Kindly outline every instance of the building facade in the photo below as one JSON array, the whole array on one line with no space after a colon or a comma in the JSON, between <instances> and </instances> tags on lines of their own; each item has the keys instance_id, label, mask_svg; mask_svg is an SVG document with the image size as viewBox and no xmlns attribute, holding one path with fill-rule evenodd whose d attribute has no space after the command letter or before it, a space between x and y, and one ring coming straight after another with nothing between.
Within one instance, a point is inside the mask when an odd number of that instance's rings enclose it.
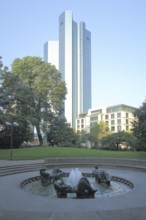
<instances>
[{"instance_id":1,"label":"building facade","mask_svg":"<svg viewBox=\"0 0 146 220\"><path fill-rule=\"evenodd\" d=\"M91 108L91 66L91 33L87 30L84 22L80 22L78 26L78 113L86 112L87 110Z\"/></svg>"},{"instance_id":2,"label":"building facade","mask_svg":"<svg viewBox=\"0 0 146 220\"><path fill-rule=\"evenodd\" d=\"M56 69L59 69L59 41L49 41L45 43L44 46L44 61L45 61L54 65L55 65Z\"/></svg>"},{"instance_id":3,"label":"building facade","mask_svg":"<svg viewBox=\"0 0 146 220\"><path fill-rule=\"evenodd\" d=\"M64 11L59 17L59 55L55 54L56 49L50 47L48 41L44 46L44 60L55 65L58 70L62 73L62 79L66 82L67 92L66 99L64 103L64 114L68 122L72 127L76 127L75 126L76 119L80 113L88 111L89 108L91 108L91 33L87 30L84 22L77 23L73 19L73 15L71 11ZM58 69L52 58L54 54L56 58L58 57L59 66ZM53 45L53 43L50 44Z\"/></svg>"},{"instance_id":4,"label":"building facade","mask_svg":"<svg viewBox=\"0 0 146 220\"><path fill-rule=\"evenodd\" d=\"M70 11L66 11L60 15L59 20L59 71L60 71L62 75L62 79L66 82L67 89L67 93L65 102L64 107L64 113L67 120L72 126L74 122L77 115L77 97L78 91L77 84L78 86L77 77L77 23L73 21L72 13Z\"/></svg>"},{"instance_id":5,"label":"building facade","mask_svg":"<svg viewBox=\"0 0 146 220\"><path fill-rule=\"evenodd\" d=\"M60 15L59 20L59 71L61 72L63 80L65 80L67 87L68 94L67 94L64 107L65 111L65 116L70 124L75 128L75 123L76 119L79 114L88 110L91 106L91 34L86 28L84 22L77 23L73 20L73 16L71 11L65 11Z\"/></svg>"},{"instance_id":6,"label":"building facade","mask_svg":"<svg viewBox=\"0 0 146 220\"><path fill-rule=\"evenodd\" d=\"M90 132L90 128L101 121L101 120L105 122L108 126L109 127L109 131L114 132L123 131L123 130L128 132L129 131L131 130L132 126L131 122L135 119L135 115L134 113L136 109L137 108L126 105L122 104L121 104L119 105L110 106L106 107L102 107L98 109L89 109L87 113L84 113L79 115L77 120L76 121L76 130L77 132L81 132L85 131L86 132Z\"/></svg>"}]
</instances>

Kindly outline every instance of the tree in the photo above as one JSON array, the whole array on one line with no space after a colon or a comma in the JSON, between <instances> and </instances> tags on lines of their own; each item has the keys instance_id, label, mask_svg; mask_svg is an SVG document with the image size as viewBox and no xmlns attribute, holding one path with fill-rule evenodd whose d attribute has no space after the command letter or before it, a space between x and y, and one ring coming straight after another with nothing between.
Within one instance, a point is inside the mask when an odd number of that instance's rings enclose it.
<instances>
[{"instance_id":1,"label":"tree","mask_svg":"<svg viewBox=\"0 0 146 220\"><path fill-rule=\"evenodd\" d=\"M56 70L54 66L43 61L38 57L32 57L28 56L21 59L17 59L13 61L12 67L12 71L4 75L3 80L4 78L3 87L3 106L5 106L6 112L9 114L14 114L21 117L35 127L39 140L41 146L43 143L43 139L41 129L43 123L49 123L53 115L57 116L62 114L63 110L63 102L65 98L66 93L66 89L65 82L63 82L61 78L61 74ZM4 100L4 97L7 97L7 100Z\"/></svg>"},{"instance_id":2,"label":"tree","mask_svg":"<svg viewBox=\"0 0 146 220\"><path fill-rule=\"evenodd\" d=\"M103 121L102 120L94 126L90 128L90 133L91 135L96 137L97 141L100 141L102 138L103 137L107 135L109 131L108 125Z\"/></svg>"},{"instance_id":3,"label":"tree","mask_svg":"<svg viewBox=\"0 0 146 220\"><path fill-rule=\"evenodd\" d=\"M133 127L132 130L138 141L138 143L137 148L142 150L146 150L146 100L145 100L140 107L141 108L138 108L135 112L136 120L133 122L132 123Z\"/></svg>"},{"instance_id":4,"label":"tree","mask_svg":"<svg viewBox=\"0 0 146 220\"><path fill-rule=\"evenodd\" d=\"M13 117L14 122L18 124L18 126L14 126L10 124L8 126L6 122L7 121L1 121L2 117L0 117L0 122L1 126L0 133L0 149L7 148L5 149L10 148L11 142L11 135L13 135L13 145L15 148L19 148L20 146L24 141L27 142L33 139L33 135L31 126L30 125L27 121L23 121L21 118L21 120L17 118L15 121ZM11 131L12 127L10 126L13 126L13 134L11 134Z\"/></svg>"},{"instance_id":5,"label":"tree","mask_svg":"<svg viewBox=\"0 0 146 220\"><path fill-rule=\"evenodd\" d=\"M69 123L67 123L66 119L62 118L54 117L51 122L49 126L48 127L47 137L47 141L51 146L58 145L63 145L63 146L67 144L72 145L76 144L78 137L77 139L77 135L72 128L71 128Z\"/></svg>"},{"instance_id":6,"label":"tree","mask_svg":"<svg viewBox=\"0 0 146 220\"><path fill-rule=\"evenodd\" d=\"M135 148L136 140L135 136L131 133L123 131L118 131L120 132L113 133L106 136L102 138L101 142L103 146L107 147L109 149L114 149L119 150L121 144L123 144L127 146L127 147L129 146L133 148Z\"/></svg>"},{"instance_id":7,"label":"tree","mask_svg":"<svg viewBox=\"0 0 146 220\"><path fill-rule=\"evenodd\" d=\"M65 84L61 79L61 74L56 70L54 66L43 61L38 57L26 57L22 59L17 59L13 62L12 69L12 73L15 76L19 77L19 80L28 88L30 96L30 99L28 103L29 107L28 115L31 122L36 129L38 136L40 144L41 145L43 144L43 140L41 132L41 124L42 126L44 120L50 121L49 120L52 116L52 114L58 115L62 114L63 108L63 102L65 98L66 93L66 89Z\"/></svg>"},{"instance_id":8,"label":"tree","mask_svg":"<svg viewBox=\"0 0 146 220\"><path fill-rule=\"evenodd\" d=\"M91 142L95 144L93 145L100 144L101 139L109 133L109 129L107 124L103 121L101 119L101 121L90 128L90 133L86 134L86 136L89 140Z\"/></svg>"},{"instance_id":9,"label":"tree","mask_svg":"<svg viewBox=\"0 0 146 220\"><path fill-rule=\"evenodd\" d=\"M0 87L0 148L10 148L11 138L11 132L12 126L14 122L18 124L18 127L13 126L13 143L16 148L20 146L23 142L32 139L32 129L29 123L21 116L20 118L20 113L23 113L19 111L18 110L16 103L16 98L20 91L18 91L19 85L15 77L9 72L7 67L4 67L1 71L1 79L2 84Z\"/></svg>"}]
</instances>

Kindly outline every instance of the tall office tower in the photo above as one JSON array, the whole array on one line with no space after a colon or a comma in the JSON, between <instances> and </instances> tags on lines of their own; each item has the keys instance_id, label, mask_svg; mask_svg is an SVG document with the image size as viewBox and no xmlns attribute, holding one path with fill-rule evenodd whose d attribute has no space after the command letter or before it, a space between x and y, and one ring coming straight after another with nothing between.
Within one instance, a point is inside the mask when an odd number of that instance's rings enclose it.
<instances>
[{"instance_id":1,"label":"tall office tower","mask_svg":"<svg viewBox=\"0 0 146 220\"><path fill-rule=\"evenodd\" d=\"M85 24L84 22L80 22L78 26L78 114L85 112L87 112L90 107L91 109L91 33L86 29Z\"/></svg>"},{"instance_id":2,"label":"tall office tower","mask_svg":"<svg viewBox=\"0 0 146 220\"><path fill-rule=\"evenodd\" d=\"M65 109L65 116L70 124L73 125L78 112L77 111L78 101L77 96L78 92L78 88L77 61L77 23L73 21L72 14L70 11L65 11L64 13L60 15L59 20L59 71L61 72L63 80L65 80L67 88L67 94L65 102L64 111Z\"/></svg>"},{"instance_id":3,"label":"tall office tower","mask_svg":"<svg viewBox=\"0 0 146 220\"><path fill-rule=\"evenodd\" d=\"M67 91L68 93L66 97L65 104L65 116L70 124L74 127L75 125L75 121L77 117L80 113L88 111L89 108L91 108L91 34L85 27L85 23L81 21L78 25L73 19L72 12L70 11L66 11L60 15L59 20L59 71L61 72L63 80L65 80L67 87Z\"/></svg>"},{"instance_id":4,"label":"tall office tower","mask_svg":"<svg viewBox=\"0 0 146 220\"><path fill-rule=\"evenodd\" d=\"M54 65L55 65L56 69L59 69L59 42L57 41L49 41L45 43L44 46L44 61L45 61Z\"/></svg>"}]
</instances>

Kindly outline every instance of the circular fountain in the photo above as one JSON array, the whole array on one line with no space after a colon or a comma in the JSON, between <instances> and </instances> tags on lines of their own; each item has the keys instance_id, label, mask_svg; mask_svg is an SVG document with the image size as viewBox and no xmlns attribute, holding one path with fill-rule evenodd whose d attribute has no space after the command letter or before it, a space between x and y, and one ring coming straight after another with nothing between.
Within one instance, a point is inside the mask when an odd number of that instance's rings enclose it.
<instances>
[{"instance_id":1,"label":"circular fountain","mask_svg":"<svg viewBox=\"0 0 146 220\"><path fill-rule=\"evenodd\" d=\"M98 169L96 165L95 168L91 170L90 168L88 172L82 171L78 168L72 168L68 171L67 171L56 168L52 170L40 169L40 176L33 177L25 180L20 184L21 188L26 191L36 195L39 195L51 198L68 198L66 199L74 198L83 199L88 198L92 198L111 197L123 194L130 191L135 187L131 181L121 178L117 176L111 176L107 171Z\"/></svg>"},{"instance_id":2,"label":"circular fountain","mask_svg":"<svg viewBox=\"0 0 146 220\"><path fill-rule=\"evenodd\" d=\"M0 206L1 217L6 220L10 216L14 219L19 220L21 215L22 219L28 219L36 220L43 219L45 220L50 219L54 220L59 219L61 220L74 219L94 220L99 219L103 220L107 219L110 220L117 219L121 220L126 219L131 219L134 215L135 219L146 220L146 202L145 198L146 190L145 186L146 178L145 171L146 173L146 160L137 160L95 158L50 158L45 160L44 165L37 167L37 162L35 162L35 168L28 169L28 163L25 170L23 161L22 163L23 170L21 172L16 165L17 170L17 174L15 170L13 175L8 175L1 177L0 186L1 199ZM65 198L58 199L52 178L54 174L53 169L59 167L64 174L63 179L66 185L73 187L72 183L69 179L70 175L75 177L77 172L81 172L82 176L87 178L92 188L97 190L96 191L93 198L78 199L76 193L67 193L67 197ZM98 163L99 168L107 171L110 177L110 184L109 186L96 182L101 180L95 177L94 167ZM42 186L42 177L40 173L40 168L45 168L46 170L42 172L47 176L51 175L51 182L48 186L43 182ZM78 181L74 184L76 187ZM20 165L20 161L16 163ZM10 169L8 166L8 170L10 173ZM22 191L19 186L23 189Z\"/></svg>"}]
</instances>

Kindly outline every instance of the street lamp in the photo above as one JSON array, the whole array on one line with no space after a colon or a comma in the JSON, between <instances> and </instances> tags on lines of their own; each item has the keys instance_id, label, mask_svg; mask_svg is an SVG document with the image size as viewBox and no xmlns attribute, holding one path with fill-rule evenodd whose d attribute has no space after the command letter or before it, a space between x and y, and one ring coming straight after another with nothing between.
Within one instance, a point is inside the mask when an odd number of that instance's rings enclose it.
<instances>
[{"instance_id":1,"label":"street lamp","mask_svg":"<svg viewBox=\"0 0 146 220\"><path fill-rule=\"evenodd\" d=\"M6 122L6 125L11 126L11 135L10 148L10 160L14 159L13 158L12 154L13 146L13 127L16 126L16 128L19 124L15 122L12 123Z\"/></svg>"}]
</instances>

